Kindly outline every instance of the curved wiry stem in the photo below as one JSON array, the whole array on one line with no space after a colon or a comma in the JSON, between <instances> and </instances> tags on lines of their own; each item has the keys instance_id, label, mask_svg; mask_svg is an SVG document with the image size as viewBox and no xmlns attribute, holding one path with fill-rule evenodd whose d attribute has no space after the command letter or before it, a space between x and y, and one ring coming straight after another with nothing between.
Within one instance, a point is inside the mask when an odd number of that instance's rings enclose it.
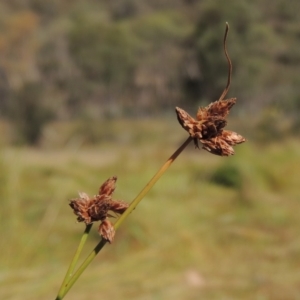
<instances>
[{"instance_id":1,"label":"curved wiry stem","mask_svg":"<svg viewBox=\"0 0 300 300\"><path fill-rule=\"evenodd\" d=\"M232 64L227 51L226 42L229 29L229 25L226 21L226 27L224 37L224 41L223 43L224 47L224 51L226 58L228 62L228 77L227 84L224 90L219 99L219 100L223 100L227 93L229 89L231 80L232 68Z\"/></svg>"}]
</instances>

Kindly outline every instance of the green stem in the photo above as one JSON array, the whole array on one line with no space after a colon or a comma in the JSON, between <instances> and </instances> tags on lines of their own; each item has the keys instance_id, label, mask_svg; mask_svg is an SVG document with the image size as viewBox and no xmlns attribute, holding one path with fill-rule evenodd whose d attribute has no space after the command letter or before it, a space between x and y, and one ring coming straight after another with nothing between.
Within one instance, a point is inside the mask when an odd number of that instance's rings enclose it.
<instances>
[{"instance_id":1,"label":"green stem","mask_svg":"<svg viewBox=\"0 0 300 300\"><path fill-rule=\"evenodd\" d=\"M77 270L70 279L65 285L64 289L60 295L56 298L56 300L60 300L64 298L64 297L80 276L88 266L91 262L96 256L104 246L107 242L103 237L94 249Z\"/></svg>"},{"instance_id":2,"label":"green stem","mask_svg":"<svg viewBox=\"0 0 300 300\"><path fill-rule=\"evenodd\" d=\"M121 216L114 225L115 231L136 207L143 198L149 191L164 173L178 156L185 148L191 141L193 138L189 137L170 157L165 163L159 170L131 203L124 213ZM60 300L64 297L80 276L83 272L96 256L104 246L108 242L104 239L101 239L100 241L78 269L77 270L66 284L65 283L64 289L56 300Z\"/></svg>"},{"instance_id":3,"label":"green stem","mask_svg":"<svg viewBox=\"0 0 300 300\"><path fill-rule=\"evenodd\" d=\"M57 296L56 300L58 300L62 299L65 294L65 288L67 287L68 281L72 278L72 274L78 261L80 254L86 241L93 224L88 224L90 225L87 225L81 238L80 242L72 260L68 269L65 276Z\"/></svg>"},{"instance_id":4,"label":"green stem","mask_svg":"<svg viewBox=\"0 0 300 300\"><path fill-rule=\"evenodd\" d=\"M190 136L170 157L154 176L131 203L129 207L126 210L120 217L116 222L114 225L115 231L119 227L128 216L136 207L139 203L154 185L170 166L173 162L191 141L192 139Z\"/></svg>"}]
</instances>

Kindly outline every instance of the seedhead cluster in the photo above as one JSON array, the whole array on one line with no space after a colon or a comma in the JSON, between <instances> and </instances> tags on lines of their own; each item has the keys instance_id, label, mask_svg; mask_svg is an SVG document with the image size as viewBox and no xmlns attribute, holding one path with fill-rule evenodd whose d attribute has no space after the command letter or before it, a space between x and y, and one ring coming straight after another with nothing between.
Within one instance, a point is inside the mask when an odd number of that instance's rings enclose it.
<instances>
[{"instance_id":1,"label":"seedhead cluster","mask_svg":"<svg viewBox=\"0 0 300 300\"><path fill-rule=\"evenodd\" d=\"M118 178L114 176L105 181L101 186L99 190L98 194L90 198L87 194L83 192L79 193L79 198L70 200L69 206L73 209L74 213L77 217L78 222L83 222L87 225L97 221L101 221L98 231L101 236L112 244L114 238L115 232L114 228L108 217L115 217L109 213L113 212L117 214L121 214L128 208L128 204L122 201L118 200L113 200L112 195L115 189L115 184L117 179Z\"/></svg>"},{"instance_id":2,"label":"seedhead cluster","mask_svg":"<svg viewBox=\"0 0 300 300\"><path fill-rule=\"evenodd\" d=\"M205 107L200 107L196 115L196 119L192 118L186 111L178 107L175 109L179 123L189 134L193 140L196 147L199 148L199 141L202 145L202 148L210 152L210 153L222 156L228 156L234 154L233 146L244 142L245 138L235 132L223 129L227 123L226 118L231 108L236 102L236 98L233 98L225 100L224 99L229 89L232 71L232 65L226 47L226 41L229 27L227 23L224 38L224 50L228 63L229 68L227 85L219 99Z\"/></svg>"}]
</instances>

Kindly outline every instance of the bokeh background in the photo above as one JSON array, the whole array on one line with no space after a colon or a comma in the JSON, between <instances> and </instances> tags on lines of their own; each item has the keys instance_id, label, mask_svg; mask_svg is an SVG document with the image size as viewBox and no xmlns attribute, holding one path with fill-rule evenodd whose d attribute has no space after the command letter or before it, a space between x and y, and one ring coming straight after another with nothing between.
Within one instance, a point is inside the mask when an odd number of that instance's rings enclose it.
<instances>
[{"instance_id":1,"label":"bokeh background","mask_svg":"<svg viewBox=\"0 0 300 300\"><path fill-rule=\"evenodd\" d=\"M178 105L194 116L197 108L218 99L227 82L227 64L223 51L224 22L229 22L228 50L233 64L232 84L228 97L237 97L238 101L230 115L228 129L234 130L247 137L247 143L237 147L235 156L227 158L218 157L190 146L178 159L118 231L114 244L106 246L71 290L65 299L134 299L138 300L167 299L300 299L300 193L299 189L300 167L300 2L296 0L235 0L229 1L163 0L72 0L0 0L0 193L1 197L0 299L54 299L85 226L78 223L67 203L81 191L93 195L108 177L118 175L118 183L114 198L130 202L169 156L186 138L187 134L177 122L174 107ZM99 240L95 225L83 254L88 254Z\"/></svg>"}]
</instances>

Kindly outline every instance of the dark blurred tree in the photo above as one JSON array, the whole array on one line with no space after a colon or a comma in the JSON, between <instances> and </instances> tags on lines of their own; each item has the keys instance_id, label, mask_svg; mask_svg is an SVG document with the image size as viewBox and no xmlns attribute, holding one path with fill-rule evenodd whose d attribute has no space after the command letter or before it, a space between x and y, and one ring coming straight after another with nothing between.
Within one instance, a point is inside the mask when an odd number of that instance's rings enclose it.
<instances>
[{"instance_id":1,"label":"dark blurred tree","mask_svg":"<svg viewBox=\"0 0 300 300\"><path fill-rule=\"evenodd\" d=\"M101 21L92 21L87 18L77 18L74 22L73 26L69 34L69 40L70 52L74 60L84 74L87 79L96 82L112 86L117 85L123 86L129 83L132 77L134 69L134 50L132 41L126 30L117 25L111 24L107 24Z\"/></svg>"},{"instance_id":2,"label":"dark blurred tree","mask_svg":"<svg viewBox=\"0 0 300 300\"><path fill-rule=\"evenodd\" d=\"M236 113L259 114L266 108L276 105L287 117L297 119L299 114L300 54L300 27L299 0L284 1L258 0L233 0L227 3L221 0L207 1L193 1L189 0L161 1L118 0L109 2L104 0L45 1L39 0L14 0L1 3L2 13L0 17L0 76L1 112L5 115L5 103L9 103L10 96L18 94L20 85L29 81L41 82L43 101L48 106L61 108L54 113L61 119L99 117L114 110L120 115L140 115L144 113L150 114L167 111L181 100L189 105L198 106L218 98L227 82L227 63L224 55L222 42L226 20L230 26L228 41L228 50L233 63L233 75L231 88L228 97L237 95L239 102Z\"/></svg>"},{"instance_id":3,"label":"dark blurred tree","mask_svg":"<svg viewBox=\"0 0 300 300\"><path fill-rule=\"evenodd\" d=\"M121 0L117 1L110 1L109 4L110 9L112 17L114 20L118 20L132 18L137 14L139 10L139 6L141 2L142 1L136 0Z\"/></svg>"},{"instance_id":4,"label":"dark blurred tree","mask_svg":"<svg viewBox=\"0 0 300 300\"><path fill-rule=\"evenodd\" d=\"M43 96L41 84L37 83L28 82L23 85L15 94L12 100L10 107L9 119L12 121L15 126L17 131L18 139L22 142L27 143L31 145L37 145L42 134L42 131L45 125L53 118L53 114L43 103Z\"/></svg>"},{"instance_id":5,"label":"dark blurred tree","mask_svg":"<svg viewBox=\"0 0 300 300\"><path fill-rule=\"evenodd\" d=\"M10 95L11 91L10 89L8 80L7 75L4 69L0 67L0 114L1 116L5 116L6 115L8 111Z\"/></svg>"},{"instance_id":6,"label":"dark blurred tree","mask_svg":"<svg viewBox=\"0 0 300 300\"><path fill-rule=\"evenodd\" d=\"M191 27L186 17L180 13L173 11L166 11L154 13L138 18L131 22L131 32L136 37L138 46L137 66L135 82L136 91L135 95L138 96L140 106L144 108L144 111L154 112L161 111L174 106L178 103L181 94L180 77L180 64L184 53L182 45L186 37L191 31Z\"/></svg>"},{"instance_id":7,"label":"dark blurred tree","mask_svg":"<svg viewBox=\"0 0 300 300\"><path fill-rule=\"evenodd\" d=\"M69 49L72 60L78 68L81 75L81 80L80 84L89 94L92 102L95 108L101 108L102 112L116 108L116 106L118 110L122 107L116 104L120 99L125 96L127 91L133 83L134 73L136 64L135 49L135 45L132 36L127 32L126 27L115 23L106 23L100 20L92 20L83 16L76 16L73 20L73 25L68 35L69 43ZM69 101L78 101L77 96L73 94ZM82 99L82 101L87 101L87 99Z\"/></svg>"},{"instance_id":8,"label":"dark blurred tree","mask_svg":"<svg viewBox=\"0 0 300 300\"><path fill-rule=\"evenodd\" d=\"M56 98L55 106L59 105L60 109L57 115L59 118L68 119L80 116L87 101L83 100L89 99L91 95L86 87L88 83L82 77L79 71L76 67L70 56L65 33L62 29L60 32L51 32L40 48L37 57L37 65L39 69L41 80L43 84L45 94L47 95L48 102L54 103L51 99Z\"/></svg>"},{"instance_id":9,"label":"dark blurred tree","mask_svg":"<svg viewBox=\"0 0 300 300\"><path fill-rule=\"evenodd\" d=\"M292 112L290 108L298 106L292 103L296 97L300 79L297 72L300 64L300 54L298 50L300 46L300 16L297 12L297 8L300 8L299 1L295 0L290 2L280 1L273 2L268 0L250 2L246 1L234 0L229 3L220 0L199 2L192 10L197 12L195 30L186 43L186 57L182 79L183 90L186 98L195 104L204 101L217 100L226 83L227 69L227 63L223 52L222 41L225 23L228 22L230 26L230 31L228 39L228 50L233 63L233 75L231 89L228 96L237 96L240 104L239 109L258 114L271 105L275 105L281 110Z\"/></svg>"},{"instance_id":10,"label":"dark blurred tree","mask_svg":"<svg viewBox=\"0 0 300 300\"><path fill-rule=\"evenodd\" d=\"M190 67L195 64L192 72L188 70L184 75L183 80L183 87L186 93L192 101L198 101L202 99L217 100L226 84L228 66L223 49L223 37L225 26L225 22L229 22L230 28L230 32L227 44L231 58L234 64L237 53L241 59L242 51L246 49L249 39L254 21L257 16L256 8L249 2L236 0L230 2L230 5L223 1L217 1L203 2L198 7L199 13L194 32L187 43L187 53L189 54L187 62ZM234 71L236 71L236 65L234 65Z\"/></svg>"}]
</instances>

